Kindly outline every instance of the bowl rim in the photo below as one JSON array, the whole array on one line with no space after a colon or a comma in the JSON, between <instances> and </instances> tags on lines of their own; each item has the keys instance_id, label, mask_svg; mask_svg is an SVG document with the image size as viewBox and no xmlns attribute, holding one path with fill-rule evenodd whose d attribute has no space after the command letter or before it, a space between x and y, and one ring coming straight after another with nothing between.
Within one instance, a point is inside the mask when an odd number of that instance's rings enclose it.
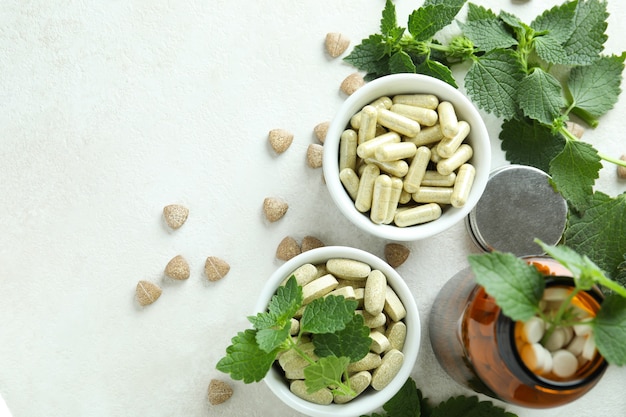
<instances>
[{"instance_id":1,"label":"bowl rim","mask_svg":"<svg viewBox=\"0 0 626 417\"><path fill-rule=\"evenodd\" d=\"M326 246L306 251L289 260L282 265L273 273L265 284L255 306L255 312L265 311L270 298L275 292L279 284L301 265L309 263L316 264L322 263L331 258L345 258L358 260L367 263L374 269L378 269L385 274L389 283L403 303L408 315L404 320L407 327L407 334L405 344L403 348L404 360L402 367L396 376L383 390L367 393L345 404L338 404L322 405L311 403L300 398L291 392L282 375L272 367L264 379L266 384L274 394L288 406L306 415L318 417L339 417L358 416L370 413L380 407L399 391L410 376L415 365L420 348L421 340L421 321L415 300L410 289L398 272L382 259L370 253L360 249L344 246Z\"/></svg>"},{"instance_id":2,"label":"bowl rim","mask_svg":"<svg viewBox=\"0 0 626 417\"><path fill-rule=\"evenodd\" d=\"M473 102L459 90L439 79L421 74L408 73L387 75L368 82L345 100L339 108L329 126L324 144L323 162L322 166L325 182L332 199L339 211L357 227L375 236L398 241L414 241L430 237L442 232L465 218L477 203L486 186L491 166L491 143L485 122ZM476 172L473 186L466 204L462 208L447 207L441 218L431 222L407 227L372 223L368 216L355 209L354 203L345 190L339 178L338 160L340 135L347 127L351 117L365 105L383 95L422 93L435 94L442 100L452 102L458 114L464 115L458 119L466 120L472 126L468 139L475 148L481 148L472 158Z\"/></svg>"}]
</instances>

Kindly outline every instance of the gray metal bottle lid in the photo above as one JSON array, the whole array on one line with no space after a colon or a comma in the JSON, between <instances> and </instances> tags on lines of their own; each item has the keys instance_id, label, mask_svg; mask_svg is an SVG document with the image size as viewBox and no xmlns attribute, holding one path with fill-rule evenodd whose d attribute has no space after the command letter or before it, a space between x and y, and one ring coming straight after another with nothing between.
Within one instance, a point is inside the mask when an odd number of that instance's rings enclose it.
<instances>
[{"instance_id":1,"label":"gray metal bottle lid","mask_svg":"<svg viewBox=\"0 0 626 417\"><path fill-rule=\"evenodd\" d=\"M567 217L567 203L552 187L549 181L550 177L544 172L536 168L522 165L508 165L492 171L485 190L475 207L466 218L467 229L477 246L486 251L511 252L518 256L544 255L544 251L533 240L537 238L548 244L554 245L558 243L564 231Z\"/></svg>"}]
</instances>

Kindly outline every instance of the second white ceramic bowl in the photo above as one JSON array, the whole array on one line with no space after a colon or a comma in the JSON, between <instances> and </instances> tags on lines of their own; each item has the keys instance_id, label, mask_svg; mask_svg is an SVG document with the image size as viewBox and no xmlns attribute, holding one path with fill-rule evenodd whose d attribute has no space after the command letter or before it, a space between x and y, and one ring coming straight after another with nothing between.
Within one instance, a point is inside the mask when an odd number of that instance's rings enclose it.
<instances>
[{"instance_id":1,"label":"second white ceramic bowl","mask_svg":"<svg viewBox=\"0 0 626 417\"><path fill-rule=\"evenodd\" d=\"M420 74L395 74L376 79L366 84L346 99L336 114L329 127L324 144L323 169L326 184L332 198L341 213L360 229L382 238L399 241L412 241L430 237L447 229L466 217L477 203L485 188L491 167L491 146L485 123L473 103L459 90L440 80ZM368 215L358 211L353 201L345 190L339 178L339 144L341 135L348 126L351 117L366 105L383 96L391 97L398 94L412 94L414 93L434 94L442 101L448 101L453 104L459 120L464 120L469 123L471 131L466 141L473 149L473 157L469 162L475 167L476 171L474 182L466 204L462 208L446 207L439 219L430 222L408 227L398 227L394 225L376 224L371 221Z\"/></svg>"},{"instance_id":2,"label":"second white ceramic bowl","mask_svg":"<svg viewBox=\"0 0 626 417\"><path fill-rule=\"evenodd\" d=\"M398 373L386 387L379 391L369 389L353 400L345 404L318 405L302 399L292 393L282 371L272 367L264 380L273 393L287 405L297 411L313 417L353 417L368 414L380 407L399 391L410 375L415 364L419 350L421 335L421 327L419 315L415 301L409 287L397 272L388 264L374 255L359 249L339 246L328 246L307 251L287 261L272 274L263 289L254 310L258 312L266 311L268 303L278 287L291 273L304 264L321 264L332 258L346 258L360 261L370 265L374 269L380 270L387 277L387 281L401 300L407 312L404 321L407 327L406 340L402 351L404 355L404 361Z\"/></svg>"}]
</instances>

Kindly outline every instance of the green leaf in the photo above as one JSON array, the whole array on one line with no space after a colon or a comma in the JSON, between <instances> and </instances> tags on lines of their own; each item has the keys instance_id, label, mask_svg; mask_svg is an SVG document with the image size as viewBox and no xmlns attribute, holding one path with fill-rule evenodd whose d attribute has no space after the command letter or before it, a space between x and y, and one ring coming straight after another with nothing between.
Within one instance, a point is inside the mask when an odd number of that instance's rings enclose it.
<instances>
[{"instance_id":1,"label":"green leaf","mask_svg":"<svg viewBox=\"0 0 626 417\"><path fill-rule=\"evenodd\" d=\"M482 6L477 5L473 3L468 3L468 10L467 21L469 22L477 20L494 19L498 19L498 17L493 11Z\"/></svg>"},{"instance_id":2,"label":"green leaf","mask_svg":"<svg viewBox=\"0 0 626 417\"><path fill-rule=\"evenodd\" d=\"M259 347L262 350L269 353L280 347L290 335L291 324L289 322L281 328L275 329L270 329L272 328L258 330L256 336L256 340Z\"/></svg>"},{"instance_id":3,"label":"green leaf","mask_svg":"<svg viewBox=\"0 0 626 417\"><path fill-rule=\"evenodd\" d=\"M314 334L331 333L344 329L348 323L352 320L357 306L357 302L353 300L348 300L341 296L328 296L313 300L304 310L300 325L301 332Z\"/></svg>"},{"instance_id":4,"label":"green leaf","mask_svg":"<svg viewBox=\"0 0 626 417\"><path fill-rule=\"evenodd\" d=\"M259 348L256 342L256 331L249 329L244 332L239 332L231 341L232 344L226 349L226 356L219 360L216 367L219 371L230 374L232 379L237 380L241 380L245 383L257 382L263 379L269 370L276 358L278 350L273 351L268 353Z\"/></svg>"},{"instance_id":5,"label":"green leaf","mask_svg":"<svg viewBox=\"0 0 626 417\"><path fill-rule=\"evenodd\" d=\"M515 53L509 50L498 49L490 52L478 59L474 60L465 77L465 87L471 99L481 108L488 112L505 119L511 119L518 113L517 96L524 73Z\"/></svg>"},{"instance_id":6,"label":"green leaf","mask_svg":"<svg viewBox=\"0 0 626 417\"><path fill-rule=\"evenodd\" d=\"M516 417L515 415L499 407L488 401L479 401L477 396L468 397L459 396L453 397L441 403L433 409L432 417Z\"/></svg>"},{"instance_id":7,"label":"green leaf","mask_svg":"<svg viewBox=\"0 0 626 417\"><path fill-rule=\"evenodd\" d=\"M606 360L610 363L619 366L626 365L626 344L622 341L626 340L626 298L614 294L610 294L605 298L595 319L594 332L594 340L599 351Z\"/></svg>"},{"instance_id":8,"label":"green leaf","mask_svg":"<svg viewBox=\"0 0 626 417\"><path fill-rule=\"evenodd\" d=\"M518 44L517 40L508 32L501 20L496 17L490 19L471 20L466 23L461 25L464 35L471 39L478 50L487 52L499 48L504 49Z\"/></svg>"},{"instance_id":9,"label":"green leaf","mask_svg":"<svg viewBox=\"0 0 626 417\"><path fill-rule=\"evenodd\" d=\"M392 73L416 73L416 68L410 56L406 52L402 51L398 51L391 56L389 60L389 68Z\"/></svg>"},{"instance_id":10,"label":"green leaf","mask_svg":"<svg viewBox=\"0 0 626 417\"><path fill-rule=\"evenodd\" d=\"M547 32L547 36L556 41L562 43L566 41L576 29L573 24L577 2L575 1L568 1L554 7L546 10L529 25L537 32Z\"/></svg>"},{"instance_id":11,"label":"green leaf","mask_svg":"<svg viewBox=\"0 0 626 417\"><path fill-rule=\"evenodd\" d=\"M386 0L385 6L382 12L382 16L380 24L380 30L382 34L387 35L391 32L398 27L395 6L391 0Z\"/></svg>"},{"instance_id":12,"label":"green leaf","mask_svg":"<svg viewBox=\"0 0 626 417\"><path fill-rule=\"evenodd\" d=\"M599 175L598 173L602 166L597 152L590 144L578 141L567 141L563 149L550 163L550 173L552 177L552 181L557 191L561 193L575 208L584 205L593 191L593 186Z\"/></svg>"},{"instance_id":13,"label":"green leaf","mask_svg":"<svg viewBox=\"0 0 626 417\"><path fill-rule=\"evenodd\" d=\"M416 72L421 74L428 75L432 77L437 78L447 83L456 88L459 88L454 78L450 69L446 66L437 61L428 59L419 64L416 68Z\"/></svg>"},{"instance_id":14,"label":"green leaf","mask_svg":"<svg viewBox=\"0 0 626 417\"><path fill-rule=\"evenodd\" d=\"M348 357L351 363L359 360L366 356L370 349L372 340L369 336L370 331L368 327L364 325L364 320L363 316L359 314L355 314L350 322L347 323L345 328L334 333L326 333L314 335L313 340L315 348L315 353L320 357L332 356L341 357Z\"/></svg>"},{"instance_id":15,"label":"green leaf","mask_svg":"<svg viewBox=\"0 0 626 417\"><path fill-rule=\"evenodd\" d=\"M386 61L380 62L385 55L385 45L383 36L379 34L374 34L365 39L362 40L360 44L355 46L348 56L343 58L344 60L360 70L370 73L380 73L386 66Z\"/></svg>"},{"instance_id":16,"label":"green leaf","mask_svg":"<svg viewBox=\"0 0 626 417\"><path fill-rule=\"evenodd\" d=\"M586 256L579 254L569 247L562 245L555 246L546 244L538 240L535 240L544 250L548 254L571 272L574 278L577 287L583 290L589 290L596 284L601 284L605 282L604 272Z\"/></svg>"},{"instance_id":17,"label":"green leaf","mask_svg":"<svg viewBox=\"0 0 626 417\"><path fill-rule=\"evenodd\" d=\"M620 87L624 65L622 58L618 56L606 56L601 58L593 64L585 66L579 66L572 69L567 83L574 107L578 108L587 112L596 118L602 115L612 108L617 101L621 91Z\"/></svg>"},{"instance_id":18,"label":"green leaf","mask_svg":"<svg viewBox=\"0 0 626 417\"><path fill-rule=\"evenodd\" d=\"M537 32L544 32L544 34L534 37L535 49L539 57L550 63L556 63L563 62L567 59L565 49L563 44L571 35L575 29L574 22L573 24L577 2L571 1L562 4L546 11L532 22L530 26Z\"/></svg>"},{"instance_id":19,"label":"green leaf","mask_svg":"<svg viewBox=\"0 0 626 417\"><path fill-rule=\"evenodd\" d=\"M539 68L535 68L530 74L523 78L519 85L518 101L521 108L526 116L539 121L548 125L552 124L554 120L561 116L561 108L565 106L565 101L563 97L561 85L555 77Z\"/></svg>"},{"instance_id":20,"label":"green leaf","mask_svg":"<svg viewBox=\"0 0 626 417\"><path fill-rule=\"evenodd\" d=\"M506 159L512 163L533 166L549 173L550 161L563 150L565 143L565 139L560 135L556 135L552 133L551 129L535 121L526 119L522 120L516 119L513 119L503 122L499 137L501 140L501 148L505 153Z\"/></svg>"},{"instance_id":21,"label":"green leaf","mask_svg":"<svg viewBox=\"0 0 626 417\"><path fill-rule=\"evenodd\" d=\"M523 260L510 253L492 252L487 254L475 255L470 255L468 259L478 284L484 287L486 292L493 297L504 314L515 321L526 321L538 312L538 304L541 299L545 285L545 280L542 274L534 267L529 265Z\"/></svg>"},{"instance_id":22,"label":"green leaf","mask_svg":"<svg viewBox=\"0 0 626 417\"><path fill-rule=\"evenodd\" d=\"M293 274L284 286L280 286L270 300L268 307L268 311L264 313L258 313L257 316L252 316L248 318L255 328L259 330L280 327L290 320L302 305L303 300L302 289L298 284Z\"/></svg>"},{"instance_id":23,"label":"green leaf","mask_svg":"<svg viewBox=\"0 0 626 417\"><path fill-rule=\"evenodd\" d=\"M307 387L307 392L310 394L327 387L331 385L337 385L341 383L343 374L345 371L349 362L349 358L343 357L328 356L328 357L321 358L315 363L308 366L304 369L305 383Z\"/></svg>"},{"instance_id":24,"label":"green leaf","mask_svg":"<svg viewBox=\"0 0 626 417\"><path fill-rule=\"evenodd\" d=\"M524 31L524 33L529 29L528 25L524 24L518 17L512 14L505 11L500 11L499 17L502 21L514 29Z\"/></svg>"},{"instance_id":25,"label":"green leaf","mask_svg":"<svg viewBox=\"0 0 626 417\"><path fill-rule=\"evenodd\" d=\"M625 261L626 247L626 194L622 194L614 198L600 192L595 192L590 198L583 211L579 212L574 211L570 213L567 227L564 236L564 243L579 253L587 255L593 261L612 278L618 276L620 265Z\"/></svg>"},{"instance_id":26,"label":"green leaf","mask_svg":"<svg viewBox=\"0 0 626 417\"><path fill-rule=\"evenodd\" d=\"M393 417L421 417L421 401L415 382L412 378L408 378L402 388L387 402L383 405L383 409L387 412L388 416Z\"/></svg>"},{"instance_id":27,"label":"green leaf","mask_svg":"<svg viewBox=\"0 0 626 417\"><path fill-rule=\"evenodd\" d=\"M605 1L593 0L578 0L572 24L573 29L568 39L562 44L566 53L564 61L556 63L571 65L587 65L596 61L604 48L604 44L608 37L605 33L607 26L607 22L608 14Z\"/></svg>"},{"instance_id":28,"label":"green leaf","mask_svg":"<svg viewBox=\"0 0 626 417\"><path fill-rule=\"evenodd\" d=\"M615 280L618 284L624 287L626 287L626 254L624 254L624 262L620 263L616 269Z\"/></svg>"},{"instance_id":29,"label":"green leaf","mask_svg":"<svg viewBox=\"0 0 626 417\"><path fill-rule=\"evenodd\" d=\"M427 0L422 7L415 10L409 15L407 28L416 41L425 41L429 40L439 31L450 24L463 6L466 0L446 0L448 1L435 0L429 1Z\"/></svg>"}]
</instances>

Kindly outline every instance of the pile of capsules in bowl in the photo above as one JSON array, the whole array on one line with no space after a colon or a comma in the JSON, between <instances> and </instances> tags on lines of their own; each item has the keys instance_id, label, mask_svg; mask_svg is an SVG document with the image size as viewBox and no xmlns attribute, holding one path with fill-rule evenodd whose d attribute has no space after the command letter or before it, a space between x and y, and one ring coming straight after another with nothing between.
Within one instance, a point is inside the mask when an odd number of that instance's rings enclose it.
<instances>
[{"instance_id":1,"label":"pile of capsules in bowl","mask_svg":"<svg viewBox=\"0 0 626 417\"><path fill-rule=\"evenodd\" d=\"M458 120L454 106L449 101L442 101L434 94L401 94L391 97L381 97L364 107L350 119L350 124L343 132L340 139L339 160L340 180L359 212L369 215L371 221L377 224L394 224L399 227L411 226L435 220L441 216L442 210L450 206L458 208L465 205L475 177L475 168L469 162L473 155L473 148L465 142L470 132L470 126L465 120Z\"/></svg>"},{"instance_id":2,"label":"pile of capsules in bowl","mask_svg":"<svg viewBox=\"0 0 626 417\"><path fill-rule=\"evenodd\" d=\"M331 403L342 404L351 401L369 388L379 391L386 387L397 374L404 363L403 349L407 332L405 320L407 312L401 300L388 283L386 275L378 269L373 269L366 263L357 260L340 258L331 258L326 263L302 265L291 274L303 288L303 302L305 306L315 299L329 295L341 296L358 302L356 313L363 316L365 325L370 329L371 346L370 351L361 360L349 364L350 385L355 391L355 396L333 395L330 389L325 388L309 394L304 381L304 370L310 364L293 349L280 355L277 361L289 382L291 392L303 399L313 403L327 405ZM308 334L304 334L298 341L298 348L316 360L315 347ZM299 323L304 307L292 319L291 335L296 336L299 331Z\"/></svg>"}]
</instances>

